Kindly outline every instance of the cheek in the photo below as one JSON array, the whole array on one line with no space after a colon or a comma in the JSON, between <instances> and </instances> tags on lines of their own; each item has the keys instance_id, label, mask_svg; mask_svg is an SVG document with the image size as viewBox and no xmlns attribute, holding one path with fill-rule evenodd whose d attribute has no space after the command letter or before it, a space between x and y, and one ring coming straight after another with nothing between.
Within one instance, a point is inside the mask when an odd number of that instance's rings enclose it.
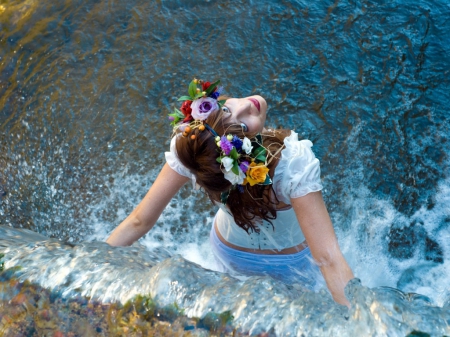
<instances>
[{"instance_id":1,"label":"cheek","mask_svg":"<svg viewBox=\"0 0 450 337\"><path fill-rule=\"evenodd\" d=\"M262 131L264 126L264 122L260 119L254 119L253 121L252 119L250 126L249 124L249 129L253 132L260 132Z\"/></svg>"}]
</instances>

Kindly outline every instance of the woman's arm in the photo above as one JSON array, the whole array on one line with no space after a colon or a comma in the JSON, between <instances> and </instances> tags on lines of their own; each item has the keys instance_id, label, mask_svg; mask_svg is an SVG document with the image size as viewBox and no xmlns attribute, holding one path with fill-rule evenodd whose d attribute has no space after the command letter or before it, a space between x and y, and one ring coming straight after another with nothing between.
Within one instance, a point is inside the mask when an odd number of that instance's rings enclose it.
<instances>
[{"instance_id":1,"label":"woman's arm","mask_svg":"<svg viewBox=\"0 0 450 337\"><path fill-rule=\"evenodd\" d=\"M160 215L171 199L179 190L190 179L177 173L166 163L153 184L144 198L136 208L132 212L112 233L106 242L113 246L123 246L130 245L148 232L156 222Z\"/></svg>"},{"instance_id":2,"label":"woman's arm","mask_svg":"<svg viewBox=\"0 0 450 337\"><path fill-rule=\"evenodd\" d=\"M299 198L291 199L291 203L294 209L303 232L314 259L319 266L329 289L335 301L344 305L350 306L350 304L345 296L344 289L349 280L354 278L353 272L348 265L339 247L332 223L322 197L321 192L313 192Z\"/></svg>"}]
</instances>

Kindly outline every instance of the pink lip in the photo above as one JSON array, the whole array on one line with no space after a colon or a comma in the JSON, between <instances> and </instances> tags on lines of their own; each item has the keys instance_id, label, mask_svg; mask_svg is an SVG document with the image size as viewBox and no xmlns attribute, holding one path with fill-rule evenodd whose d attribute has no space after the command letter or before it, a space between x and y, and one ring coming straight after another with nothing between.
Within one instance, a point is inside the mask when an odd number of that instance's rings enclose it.
<instances>
[{"instance_id":1,"label":"pink lip","mask_svg":"<svg viewBox=\"0 0 450 337\"><path fill-rule=\"evenodd\" d=\"M254 98L248 98L248 100L250 100L255 106L258 110L259 112L260 110L260 105L259 101Z\"/></svg>"}]
</instances>

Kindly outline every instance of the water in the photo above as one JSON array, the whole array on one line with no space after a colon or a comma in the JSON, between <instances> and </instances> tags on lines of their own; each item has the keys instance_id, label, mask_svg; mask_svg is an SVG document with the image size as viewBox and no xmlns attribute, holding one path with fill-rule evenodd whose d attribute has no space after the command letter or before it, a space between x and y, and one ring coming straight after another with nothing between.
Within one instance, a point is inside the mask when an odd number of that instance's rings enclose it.
<instances>
[{"instance_id":1,"label":"water","mask_svg":"<svg viewBox=\"0 0 450 337\"><path fill-rule=\"evenodd\" d=\"M20 291L10 285L16 278L53 291L61 298L91 298L101 304L124 303L138 294L151 296L159 309L177 304L177 317L204 317L208 313L230 312L234 318L223 329L255 334L265 331L279 335L382 335L403 336L415 330L437 335L448 334L449 272L450 176L447 108L449 103L450 6L444 1L350 2L258 1L59 1L5 0L0 3L0 246L6 268L21 266L13 275L4 276L0 296L0 307L9 312L16 309L9 301ZM347 289L353 307L349 311L334 304L326 291L311 293L264 278L234 279L210 270L215 268L206 240L215 210L206 197L187 186L176 196L151 232L132 248L111 248L101 242L144 196L164 162L163 152L168 149L170 129L165 117L170 107L192 78L221 79L229 95L244 96L256 93L265 96L269 105L268 125L293 129L313 141L315 154L321 159L325 198L344 254L361 283L354 281ZM196 325L183 321L181 331L212 331L210 326ZM76 330L76 323L67 324L64 333ZM50 305L56 313L61 308L55 304ZM77 318L80 323L87 318L81 314Z\"/></svg>"}]
</instances>

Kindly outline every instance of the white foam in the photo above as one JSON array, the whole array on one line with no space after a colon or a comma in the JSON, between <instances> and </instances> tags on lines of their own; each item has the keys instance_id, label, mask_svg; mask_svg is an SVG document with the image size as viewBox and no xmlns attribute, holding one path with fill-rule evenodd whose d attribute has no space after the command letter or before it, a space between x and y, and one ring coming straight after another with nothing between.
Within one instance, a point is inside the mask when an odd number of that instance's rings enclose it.
<instances>
[{"instance_id":1,"label":"white foam","mask_svg":"<svg viewBox=\"0 0 450 337\"><path fill-rule=\"evenodd\" d=\"M363 285L370 287L387 286L397 288L402 275L408 270L414 270L428 263L433 272L426 276L422 276L403 286L403 291L420 293L429 297L437 303L443 303L448 296L444 280L450 277L449 253L450 249L450 222L447 227L442 225L450 215L450 179L440 181L435 206L430 210L425 205L409 218L398 211L390 199L381 199L369 190L364 183L363 162L355 171L359 174L352 174L347 185L342 209L336 210L331 214L342 250L356 276L361 279ZM198 205L201 195L194 192L190 198L183 198L179 195L169 204L152 230L139 242L151 250L162 246L172 254L177 254L208 269L215 269L215 262L209 246L209 231L212 223L211 206L206 205L200 209ZM111 208L111 204L119 204L119 208L115 210L116 218L114 223L105 224L103 220L95 216L97 212L90 212L93 231L92 240L105 240L109 234L128 214L140 201L147 191L158 172L157 170L148 175L117 175L109 187L111 197L102 199L102 203L94 206L97 211ZM439 264L424 260L423 251L416 250L412 257L403 260L392 257L388 252L389 234L392 227L401 228L415 221L423 223L423 227L429 237L438 243L443 252L444 264ZM355 134L360 129L355 126ZM148 182L143 186L142 181Z\"/></svg>"},{"instance_id":2,"label":"white foam","mask_svg":"<svg viewBox=\"0 0 450 337\"><path fill-rule=\"evenodd\" d=\"M347 156L359 159L352 163L352 172L343 183L344 187L343 208L334 212L332 217L342 250L354 272L356 277L360 278L363 284L370 287L387 286L398 288L401 278L403 286L400 291L419 293L431 298L436 304L441 305L448 297L446 281L450 276L450 177L439 182L433 209L428 209L428 205L424 205L410 217L398 211L390 199L381 199L369 190L364 181L364 161L373 154L361 150L365 147L358 145L359 135L364 129L364 122L354 127L347 140L348 148ZM436 242L442 250L444 262L441 264L426 260L424 255L425 239L425 234L416 233L416 240L417 244L411 257L404 259L397 259L388 252L390 229L410 226L411 223L417 223L417 229L423 230L427 237ZM411 281L405 284L402 276L405 272L415 276ZM450 163L444 163L441 167L448 167ZM334 180L331 174L326 180Z\"/></svg>"},{"instance_id":3,"label":"white foam","mask_svg":"<svg viewBox=\"0 0 450 337\"><path fill-rule=\"evenodd\" d=\"M205 268L215 270L215 261L209 246L209 230L212 226L211 207L205 206L201 211L195 206L199 196L197 192L193 192L193 196L188 199L182 199L180 195L175 196L174 200L170 202L151 231L138 241L150 250L162 247L172 254L179 254L188 260L196 263ZM98 218L96 211L90 212L93 231L90 241L105 241L111 231L125 219L134 207L138 205L141 200L139 196L144 196L158 172L154 171L148 176L135 175L121 176L114 176L113 183L109 185L110 198L104 198L101 203L92 207L97 211L110 208L113 202L122 206L116 210L116 221L112 224L106 224L103 220ZM183 232L174 234L174 227L184 225L187 229ZM142 181L149 181L148 186L142 186Z\"/></svg>"}]
</instances>

